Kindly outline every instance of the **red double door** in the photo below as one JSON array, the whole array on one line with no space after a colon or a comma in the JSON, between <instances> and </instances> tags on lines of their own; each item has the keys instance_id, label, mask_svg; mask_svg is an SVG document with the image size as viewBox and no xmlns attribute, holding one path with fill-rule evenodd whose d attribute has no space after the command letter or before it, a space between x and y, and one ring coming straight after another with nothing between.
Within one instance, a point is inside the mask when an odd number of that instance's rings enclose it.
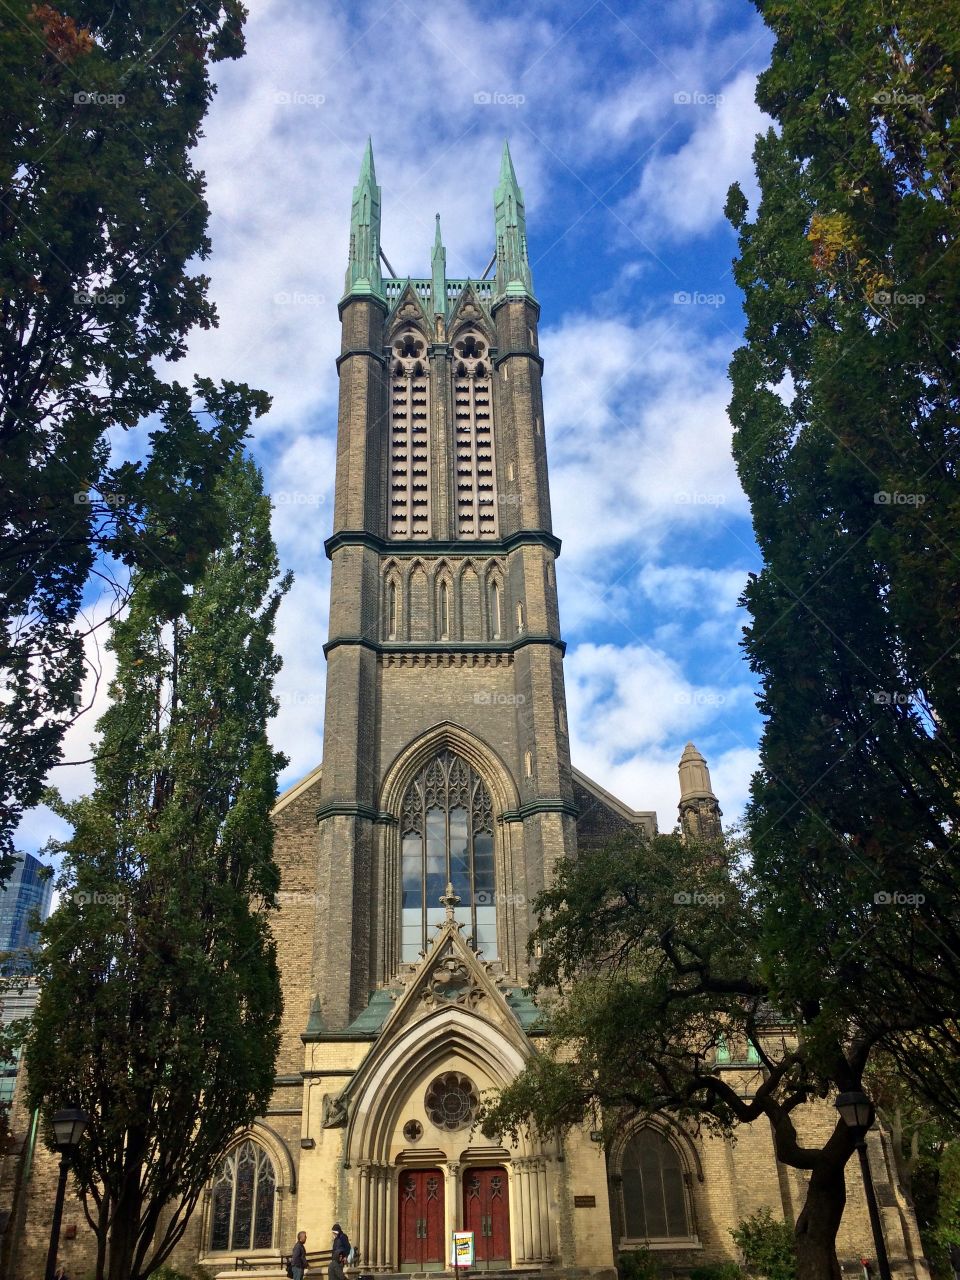
<instances>
[{"instance_id":1,"label":"red double door","mask_svg":"<svg viewBox=\"0 0 960 1280\"><path fill-rule=\"evenodd\" d=\"M444 1188L443 1174L439 1169L403 1170L399 1182L399 1266L404 1271L438 1270L447 1269L451 1263L445 1255ZM510 1264L510 1234L508 1189L506 1171L502 1167L468 1168L463 1178L463 1230L474 1232L475 1269L502 1269Z\"/></svg>"},{"instance_id":2,"label":"red double door","mask_svg":"<svg viewBox=\"0 0 960 1280\"><path fill-rule=\"evenodd\" d=\"M444 1219L444 1182L442 1172L436 1169L402 1171L399 1182L399 1226L400 1268L409 1271L443 1269L445 1264L444 1255L445 1230Z\"/></svg>"},{"instance_id":3,"label":"red double door","mask_svg":"<svg viewBox=\"0 0 960 1280\"><path fill-rule=\"evenodd\" d=\"M474 1232L475 1266L480 1269L502 1269L509 1266L511 1260L508 1187L506 1172L502 1167L467 1169L463 1183L463 1230Z\"/></svg>"}]
</instances>

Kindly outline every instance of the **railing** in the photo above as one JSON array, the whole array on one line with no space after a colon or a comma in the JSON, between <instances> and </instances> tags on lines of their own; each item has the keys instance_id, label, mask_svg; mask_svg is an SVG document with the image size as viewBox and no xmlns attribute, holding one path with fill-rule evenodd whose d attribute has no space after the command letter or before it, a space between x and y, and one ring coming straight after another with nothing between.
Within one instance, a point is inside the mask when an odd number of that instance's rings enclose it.
<instances>
[{"instance_id":1,"label":"railing","mask_svg":"<svg viewBox=\"0 0 960 1280\"><path fill-rule=\"evenodd\" d=\"M471 283L477 295L482 302L488 303L493 300L495 292L495 280L477 280L459 279L446 281L446 293L448 303L455 302L468 284ZM386 300L392 304L398 301L407 283L406 278L384 277L383 282ZM432 279L411 279L410 283L421 301L429 304L432 300Z\"/></svg>"}]
</instances>

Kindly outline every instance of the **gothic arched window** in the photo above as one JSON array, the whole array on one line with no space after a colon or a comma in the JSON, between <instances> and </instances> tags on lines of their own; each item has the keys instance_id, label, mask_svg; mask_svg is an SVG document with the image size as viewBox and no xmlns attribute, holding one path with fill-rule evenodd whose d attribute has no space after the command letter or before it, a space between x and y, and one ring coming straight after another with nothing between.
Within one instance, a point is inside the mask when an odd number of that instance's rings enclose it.
<instances>
[{"instance_id":1,"label":"gothic arched window","mask_svg":"<svg viewBox=\"0 0 960 1280\"><path fill-rule=\"evenodd\" d=\"M493 822L491 797L480 778L462 758L447 750L431 760L413 779L404 797L401 820L402 856L402 960L414 962L438 923L445 918L445 910L439 901L450 882L461 901L456 916L467 923L476 945L488 960L497 956Z\"/></svg>"},{"instance_id":2,"label":"gothic arched window","mask_svg":"<svg viewBox=\"0 0 960 1280\"><path fill-rule=\"evenodd\" d=\"M463 538L496 537L497 519L489 353L485 339L478 332L459 336L454 345L454 374L457 536Z\"/></svg>"},{"instance_id":3,"label":"gothic arched window","mask_svg":"<svg viewBox=\"0 0 960 1280\"><path fill-rule=\"evenodd\" d=\"M276 1177L272 1161L265 1150L248 1139L233 1149L223 1160L214 1178L212 1189L210 1251L246 1251L273 1248Z\"/></svg>"},{"instance_id":4,"label":"gothic arched window","mask_svg":"<svg viewBox=\"0 0 960 1280\"><path fill-rule=\"evenodd\" d=\"M429 384L425 340L419 331L410 329L399 334L394 339L391 360L390 491L388 522L390 536L394 538L425 537L429 535L430 513L429 488Z\"/></svg>"},{"instance_id":5,"label":"gothic arched window","mask_svg":"<svg viewBox=\"0 0 960 1280\"><path fill-rule=\"evenodd\" d=\"M625 1238L633 1240L660 1240L692 1237L683 1166L678 1149L657 1129L644 1126L630 1138L624 1150L620 1166L622 1206L622 1218Z\"/></svg>"}]
</instances>

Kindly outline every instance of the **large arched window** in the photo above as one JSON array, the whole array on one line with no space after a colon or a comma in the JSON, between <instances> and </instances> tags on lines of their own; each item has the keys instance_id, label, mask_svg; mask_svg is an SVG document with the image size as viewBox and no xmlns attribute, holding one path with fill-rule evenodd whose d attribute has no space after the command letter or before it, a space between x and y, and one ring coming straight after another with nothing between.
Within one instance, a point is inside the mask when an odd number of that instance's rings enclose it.
<instances>
[{"instance_id":1,"label":"large arched window","mask_svg":"<svg viewBox=\"0 0 960 1280\"><path fill-rule=\"evenodd\" d=\"M248 1139L233 1149L223 1160L214 1178L212 1190L210 1251L243 1251L272 1248L273 1244L276 1189L276 1174L270 1157L264 1149Z\"/></svg>"},{"instance_id":2,"label":"large arched window","mask_svg":"<svg viewBox=\"0 0 960 1280\"><path fill-rule=\"evenodd\" d=\"M622 1206L622 1218L625 1239L642 1241L690 1238L692 1234L682 1160L678 1150L660 1131L651 1127L644 1127L634 1134L625 1145L620 1165Z\"/></svg>"},{"instance_id":3,"label":"large arched window","mask_svg":"<svg viewBox=\"0 0 960 1280\"><path fill-rule=\"evenodd\" d=\"M447 750L431 760L412 781L405 794L401 820L402 854L402 960L414 962L438 923L443 921L446 911L439 901L449 881L461 900L456 916L467 924L476 945L488 960L497 956L492 803L489 793L479 777L463 759Z\"/></svg>"}]
</instances>

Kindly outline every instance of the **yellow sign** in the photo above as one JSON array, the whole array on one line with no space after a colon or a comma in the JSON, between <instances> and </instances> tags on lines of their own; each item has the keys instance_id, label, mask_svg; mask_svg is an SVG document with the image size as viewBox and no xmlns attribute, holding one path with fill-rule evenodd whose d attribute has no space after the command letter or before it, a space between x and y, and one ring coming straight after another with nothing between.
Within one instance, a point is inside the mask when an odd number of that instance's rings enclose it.
<instances>
[{"instance_id":1,"label":"yellow sign","mask_svg":"<svg viewBox=\"0 0 960 1280\"><path fill-rule=\"evenodd\" d=\"M454 1231L452 1239L452 1263L454 1267L472 1267L474 1263L474 1233L469 1231Z\"/></svg>"}]
</instances>

